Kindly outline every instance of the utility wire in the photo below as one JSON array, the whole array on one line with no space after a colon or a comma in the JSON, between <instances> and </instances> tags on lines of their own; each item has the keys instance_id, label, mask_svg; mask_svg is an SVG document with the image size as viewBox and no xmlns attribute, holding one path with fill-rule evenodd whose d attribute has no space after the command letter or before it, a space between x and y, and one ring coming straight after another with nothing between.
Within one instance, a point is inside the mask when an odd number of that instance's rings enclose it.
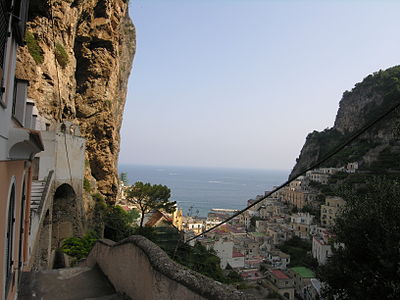
<instances>
[{"instance_id":1,"label":"utility wire","mask_svg":"<svg viewBox=\"0 0 400 300\"><path fill-rule=\"evenodd\" d=\"M53 9L54 5L53 6L54 1L52 0L50 2L50 13L52 24L52 35L53 39L54 55L54 65L55 63L57 82L58 92L59 108L60 106L58 118L61 122L62 120L62 102L60 86L59 71L56 55L56 45L55 28L54 30L55 25L53 13Z\"/></svg>"},{"instance_id":2,"label":"utility wire","mask_svg":"<svg viewBox=\"0 0 400 300\"><path fill-rule=\"evenodd\" d=\"M333 150L323 158L301 172L293 178L288 180L256 201L250 205L239 211L233 215L224 220L218 224L191 238L184 242L187 243L198 238L228 222L251 208L267 198L295 180L299 177L303 175L307 172L316 168L328 160L346 147L368 130L374 126L398 108L400 107L400 102L374 120L364 126L359 130L351 136L343 143L339 145Z\"/></svg>"},{"instance_id":3,"label":"utility wire","mask_svg":"<svg viewBox=\"0 0 400 300\"><path fill-rule=\"evenodd\" d=\"M53 13L54 1L52 0L50 2L50 12L52 24L52 33L54 52L54 62L56 70L58 98L59 105L58 118L61 123L63 121L62 108L62 101L60 83L59 69L57 61L56 52L56 42L55 29L55 25ZM73 180L72 176L71 165L68 149L67 145L66 128L65 128L63 133L64 135L64 139L66 155L66 159L68 164L69 173L70 177L71 185L73 184Z\"/></svg>"}]
</instances>

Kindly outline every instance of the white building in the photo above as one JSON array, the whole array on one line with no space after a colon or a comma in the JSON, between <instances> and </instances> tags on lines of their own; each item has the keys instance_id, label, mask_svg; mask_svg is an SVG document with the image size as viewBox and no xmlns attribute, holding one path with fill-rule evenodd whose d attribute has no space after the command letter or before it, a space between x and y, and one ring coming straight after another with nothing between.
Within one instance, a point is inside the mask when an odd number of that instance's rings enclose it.
<instances>
[{"instance_id":1,"label":"white building","mask_svg":"<svg viewBox=\"0 0 400 300\"><path fill-rule=\"evenodd\" d=\"M215 242L212 248L216 251L217 255L220 259L220 265L222 269L226 268L228 264L233 268L243 268L244 266L245 256L234 248L234 242L227 239L222 238Z\"/></svg>"},{"instance_id":2,"label":"white building","mask_svg":"<svg viewBox=\"0 0 400 300\"><path fill-rule=\"evenodd\" d=\"M331 235L327 229L319 227L318 229L317 227L317 234L313 236L312 245L312 252L313 258L317 259L318 263L322 265L326 263L328 257L332 255L332 251L331 246L329 242L329 237L330 239Z\"/></svg>"},{"instance_id":3,"label":"white building","mask_svg":"<svg viewBox=\"0 0 400 300\"><path fill-rule=\"evenodd\" d=\"M278 269L285 270L290 263L290 255L278 250L271 250L266 252L266 259L268 264L274 269Z\"/></svg>"}]
</instances>

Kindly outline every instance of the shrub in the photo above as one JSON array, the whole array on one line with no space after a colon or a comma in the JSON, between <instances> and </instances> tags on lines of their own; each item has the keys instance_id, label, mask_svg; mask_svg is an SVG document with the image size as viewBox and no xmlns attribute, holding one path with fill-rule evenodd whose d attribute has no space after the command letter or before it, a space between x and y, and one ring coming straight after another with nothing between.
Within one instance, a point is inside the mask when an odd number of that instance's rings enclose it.
<instances>
[{"instance_id":1,"label":"shrub","mask_svg":"<svg viewBox=\"0 0 400 300\"><path fill-rule=\"evenodd\" d=\"M66 51L65 50L64 46L59 43L56 43L55 46L55 54L57 62L59 63L62 68L65 68L67 65L69 61L68 55Z\"/></svg>"},{"instance_id":2,"label":"shrub","mask_svg":"<svg viewBox=\"0 0 400 300\"><path fill-rule=\"evenodd\" d=\"M91 190L91 186L90 181L86 178L84 178L83 185L85 191L89 193Z\"/></svg>"},{"instance_id":3,"label":"shrub","mask_svg":"<svg viewBox=\"0 0 400 300\"><path fill-rule=\"evenodd\" d=\"M78 261L88 256L89 253L97 240L97 238L93 233L89 233L82 237L83 238L77 237L72 237L64 240L62 244L61 251L66 254L72 257L77 261Z\"/></svg>"},{"instance_id":4,"label":"shrub","mask_svg":"<svg viewBox=\"0 0 400 300\"><path fill-rule=\"evenodd\" d=\"M26 30L25 39L28 50L30 54L36 63L36 64L40 64L43 63L44 59L43 53L44 53L37 40L33 34L31 32L27 31Z\"/></svg>"},{"instance_id":5,"label":"shrub","mask_svg":"<svg viewBox=\"0 0 400 300\"><path fill-rule=\"evenodd\" d=\"M104 237L110 239L114 241L119 241L130 236L130 235L134 234L135 228L132 224L134 220L133 220L135 216L125 211L119 206L109 206L106 210L104 216L105 229L104 230Z\"/></svg>"}]
</instances>

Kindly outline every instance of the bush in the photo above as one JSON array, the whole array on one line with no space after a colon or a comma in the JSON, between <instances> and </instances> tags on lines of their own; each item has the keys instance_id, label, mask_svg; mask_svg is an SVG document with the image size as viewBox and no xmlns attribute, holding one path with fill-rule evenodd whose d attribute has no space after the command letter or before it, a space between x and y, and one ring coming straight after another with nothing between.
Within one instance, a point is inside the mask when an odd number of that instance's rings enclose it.
<instances>
[{"instance_id":1,"label":"bush","mask_svg":"<svg viewBox=\"0 0 400 300\"><path fill-rule=\"evenodd\" d=\"M106 210L104 216L104 222L105 226L104 233L104 237L110 239L114 241L119 241L130 236L134 234L136 228L131 224L135 221L135 214L129 213L125 211L119 206L109 206Z\"/></svg>"},{"instance_id":2,"label":"bush","mask_svg":"<svg viewBox=\"0 0 400 300\"><path fill-rule=\"evenodd\" d=\"M300 238L295 236L278 247L282 251L290 255L290 267L303 266L311 269L315 269L318 265L318 263L310 254L312 247L311 242L307 240L303 240Z\"/></svg>"},{"instance_id":3,"label":"bush","mask_svg":"<svg viewBox=\"0 0 400 300\"><path fill-rule=\"evenodd\" d=\"M339 247L333 247L333 253L325 265L320 267L317 274L320 280L326 282L325 291L327 298L350 299L400 299L400 275L399 268L400 254L399 250L400 240L400 201L400 179L391 179L387 177L379 176L365 181L366 187L365 191L362 195L356 190L349 188L343 192L342 196L346 201L346 205L336 219L336 223L333 229L335 236L334 242Z\"/></svg>"},{"instance_id":4,"label":"bush","mask_svg":"<svg viewBox=\"0 0 400 300\"><path fill-rule=\"evenodd\" d=\"M62 244L61 251L66 254L72 257L77 261L78 261L86 257L87 257L94 245L97 240L97 238L93 233L89 233L82 237L83 238L77 237L72 237L64 240Z\"/></svg>"},{"instance_id":5,"label":"bush","mask_svg":"<svg viewBox=\"0 0 400 300\"><path fill-rule=\"evenodd\" d=\"M27 45L28 50L30 54L34 60L36 64L40 64L43 63L44 59L43 53L44 54L43 50L40 46L37 40L33 34L31 32L27 31L26 32L25 37L25 41Z\"/></svg>"},{"instance_id":6,"label":"bush","mask_svg":"<svg viewBox=\"0 0 400 300\"><path fill-rule=\"evenodd\" d=\"M58 43L56 43L55 46L55 54L57 62L59 63L62 68L65 68L67 65L69 61L69 58L67 53L65 50L64 46Z\"/></svg>"},{"instance_id":7,"label":"bush","mask_svg":"<svg viewBox=\"0 0 400 300\"><path fill-rule=\"evenodd\" d=\"M172 253L167 253L175 260L179 263L195 271L213 279L220 282L228 284L231 283L236 282L237 276L233 274L234 270L230 271L230 276L225 276L220 266L220 258L216 255L214 251L208 250L202 245L200 243L196 243L194 247L184 244L177 248L175 255L171 255Z\"/></svg>"},{"instance_id":8,"label":"bush","mask_svg":"<svg viewBox=\"0 0 400 300\"><path fill-rule=\"evenodd\" d=\"M86 178L84 178L83 185L84 190L89 193L91 190L91 186L90 181Z\"/></svg>"}]
</instances>

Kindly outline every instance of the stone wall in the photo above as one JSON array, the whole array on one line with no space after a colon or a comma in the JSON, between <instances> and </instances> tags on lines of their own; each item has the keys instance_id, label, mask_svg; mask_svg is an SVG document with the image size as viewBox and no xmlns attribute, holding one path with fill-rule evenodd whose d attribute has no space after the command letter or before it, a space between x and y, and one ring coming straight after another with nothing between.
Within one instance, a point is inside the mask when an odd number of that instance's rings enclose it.
<instances>
[{"instance_id":1,"label":"stone wall","mask_svg":"<svg viewBox=\"0 0 400 300\"><path fill-rule=\"evenodd\" d=\"M172 261L158 246L141 236L132 236L118 243L107 240L102 240L96 243L85 263L89 266L98 265L114 286L118 293L122 293L134 299L139 299L143 300L152 299L222 299L236 300L234 299L250 299L246 296L237 290L208 278Z\"/></svg>"}]
</instances>

